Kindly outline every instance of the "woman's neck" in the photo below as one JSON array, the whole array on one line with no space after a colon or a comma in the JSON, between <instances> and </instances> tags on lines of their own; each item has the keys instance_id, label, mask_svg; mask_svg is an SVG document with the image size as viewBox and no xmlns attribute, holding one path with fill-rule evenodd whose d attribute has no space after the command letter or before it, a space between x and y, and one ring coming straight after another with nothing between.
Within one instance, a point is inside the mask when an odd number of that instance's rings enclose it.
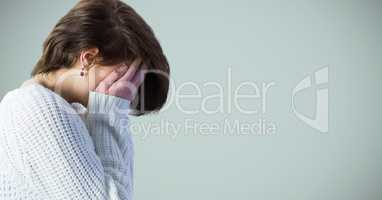
<instances>
[{"instance_id":1,"label":"woman's neck","mask_svg":"<svg viewBox=\"0 0 382 200\"><path fill-rule=\"evenodd\" d=\"M48 72L50 73L38 74L32 77L33 80L47 88L55 92L56 92L55 90L57 82L57 77L56 79L57 74L56 73L58 72Z\"/></svg>"},{"instance_id":2,"label":"woman's neck","mask_svg":"<svg viewBox=\"0 0 382 200\"><path fill-rule=\"evenodd\" d=\"M74 89L76 88L74 84L75 80L70 76L72 76L69 70L65 69L58 69L58 70L43 74L38 74L32 77L33 81L34 81L40 84L61 96L62 97L67 101L70 103L77 102L78 102L86 106L88 100L80 97L82 96L78 94L80 93Z\"/></svg>"}]
</instances>

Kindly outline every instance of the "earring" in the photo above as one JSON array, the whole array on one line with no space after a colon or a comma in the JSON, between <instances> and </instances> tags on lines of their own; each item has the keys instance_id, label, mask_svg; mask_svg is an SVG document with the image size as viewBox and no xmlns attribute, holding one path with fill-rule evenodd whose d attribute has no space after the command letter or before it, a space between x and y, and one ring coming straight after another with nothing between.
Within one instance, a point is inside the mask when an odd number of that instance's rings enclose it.
<instances>
[{"instance_id":1,"label":"earring","mask_svg":"<svg viewBox=\"0 0 382 200\"><path fill-rule=\"evenodd\" d=\"M84 72L85 68L85 67L83 63L81 61L81 70L80 75L82 78L85 74L85 70ZM95 60L93 60L91 64L88 65L89 69L91 65L92 66L94 64Z\"/></svg>"},{"instance_id":2,"label":"earring","mask_svg":"<svg viewBox=\"0 0 382 200\"><path fill-rule=\"evenodd\" d=\"M80 76L84 76L85 72L84 71L84 67L82 65L81 69Z\"/></svg>"},{"instance_id":3,"label":"earring","mask_svg":"<svg viewBox=\"0 0 382 200\"><path fill-rule=\"evenodd\" d=\"M81 67L80 76L83 77L85 73L84 70L85 69L82 59L81 60Z\"/></svg>"}]
</instances>

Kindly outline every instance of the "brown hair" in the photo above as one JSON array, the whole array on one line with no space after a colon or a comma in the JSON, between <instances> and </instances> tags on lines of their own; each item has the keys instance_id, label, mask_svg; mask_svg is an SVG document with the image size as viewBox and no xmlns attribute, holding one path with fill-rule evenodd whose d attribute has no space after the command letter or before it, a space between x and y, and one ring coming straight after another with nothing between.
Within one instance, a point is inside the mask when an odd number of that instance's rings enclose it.
<instances>
[{"instance_id":1,"label":"brown hair","mask_svg":"<svg viewBox=\"0 0 382 200\"><path fill-rule=\"evenodd\" d=\"M167 98L169 86L169 75L170 71L168 62L159 43L150 27L131 7L119 0L80 0L65 16L60 19L46 39L43 46L43 52L41 57L38 61L31 74L33 76L42 73L46 73L63 67L70 68L79 57L81 51L95 47L99 49L100 56L99 64L108 65L112 65L132 60L138 57L142 58L149 68L149 73L146 73L145 80L140 88L132 106L135 115L140 115L159 110L165 103Z\"/></svg>"}]
</instances>

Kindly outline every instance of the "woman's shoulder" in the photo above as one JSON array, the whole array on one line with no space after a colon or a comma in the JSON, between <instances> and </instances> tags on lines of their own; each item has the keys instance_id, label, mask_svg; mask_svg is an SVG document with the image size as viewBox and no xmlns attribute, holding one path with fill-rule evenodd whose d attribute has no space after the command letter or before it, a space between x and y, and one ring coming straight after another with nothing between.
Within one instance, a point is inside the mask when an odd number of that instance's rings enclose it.
<instances>
[{"instance_id":1,"label":"woman's shoulder","mask_svg":"<svg viewBox=\"0 0 382 200\"><path fill-rule=\"evenodd\" d=\"M81 118L71 105L58 94L39 84L32 84L12 90L8 92L1 103L0 116L0 124L3 128L3 130L11 130L22 138L31 138L52 137L66 138L69 137L80 137L79 134L75 135L74 131L86 131L85 124L81 123Z\"/></svg>"},{"instance_id":2,"label":"woman's shoulder","mask_svg":"<svg viewBox=\"0 0 382 200\"><path fill-rule=\"evenodd\" d=\"M29 83L31 84L23 85L18 88L12 90L6 93L1 102L1 110L0 115L7 111L11 112L14 114L20 113L21 114L28 112L36 113L53 112L65 112L74 114L75 112L68 102L67 102L60 96L54 92L38 83Z\"/></svg>"},{"instance_id":3,"label":"woman's shoulder","mask_svg":"<svg viewBox=\"0 0 382 200\"><path fill-rule=\"evenodd\" d=\"M23 85L19 87L9 91L6 93L1 102L2 105L8 107L15 104L17 105L24 104L30 105L29 104L39 103L43 101L51 100L53 96L50 92L43 88L40 84L34 83L33 84Z\"/></svg>"}]
</instances>

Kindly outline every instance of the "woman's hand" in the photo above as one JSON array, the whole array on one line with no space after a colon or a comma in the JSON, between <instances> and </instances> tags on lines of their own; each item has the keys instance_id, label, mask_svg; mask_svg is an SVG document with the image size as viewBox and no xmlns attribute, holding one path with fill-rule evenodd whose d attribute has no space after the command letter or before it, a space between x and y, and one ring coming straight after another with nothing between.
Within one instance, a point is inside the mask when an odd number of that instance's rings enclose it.
<instances>
[{"instance_id":1,"label":"woman's hand","mask_svg":"<svg viewBox=\"0 0 382 200\"><path fill-rule=\"evenodd\" d=\"M118 97L132 101L137 93L139 86L143 83L144 79L144 69L147 69L144 64L140 70L139 68L142 63L142 59L136 59L130 66L126 66L126 64L116 69L104 78L98 85L94 91Z\"/></svg>"}]
</instances>

